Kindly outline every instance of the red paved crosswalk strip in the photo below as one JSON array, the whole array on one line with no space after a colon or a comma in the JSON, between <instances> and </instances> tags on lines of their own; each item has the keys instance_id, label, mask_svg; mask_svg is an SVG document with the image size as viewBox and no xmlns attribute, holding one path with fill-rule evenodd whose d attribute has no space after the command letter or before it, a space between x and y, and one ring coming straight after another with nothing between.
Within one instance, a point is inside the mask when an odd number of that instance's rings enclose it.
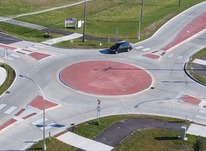
<instances>
[{"instance_id":1,"label":"red paved crosswalk strip","mask_svg":"<svg viewBox=\"0 0 206 151\"><path fill-rule=\"evenodd\" d=\"M5 123L4 124L0 126L0 131L7 127L8 126L14 123L15 122L17 121L15 119L11 119Z\"/></svg>"},{"instance_id":2,"label":"red paved crosswalk strip","mask_svg":"<svg viewBox=\"0 0 206 151\"><path fill-rule=\"evenodd\" d=\"M38 109L43 110L43 100L42 96L38 96L35 98L34 99L30 104L30 106L34 107ZM47 100L45 100L45 109L48 109L58 105L58 104L55 103Z\"/></svg>"},{"instance_id":3,"label":"red paved crosswalk strip","mask_svg":"<svg viewBox=\"0 0 206 151\"><path fill-rule=\"evenodd\" d=\"M143 55L145 57L147 57L153 59L159 59L160 57L161 56L157 55L151 53L148 53Z\"/></svg>"},{"instance_id":4,"label":"red paved crosswalk strip","mask_svg":"<svg viewBox=\"0 0 206 151\"><path fill-rule=\"evenodd\" d=\"M37 60L40 60L50 56L50 55L37 52L33 52L30 54L29 55Z\"/></svg>"},{"instance_id":5,"label":"red paved crosswalk strip","mask_svg":"<svg viewBox=\"0 0 206 151\"><path fill-rule=\"evenodd\" d=\"M9 50L15 50L17 48L9 46L8 45L0 44L0 48L7 48Z\"/></svg>"},{"instance_id":6,"label":"red paved crosswalk strip","mask_svg":"<svg viewBox=\"0 0 206 151\"><path fill-rule=\"evenodd\" d=\"M185 102L188 103L195 105L200 105L198 104L202 101L201 100L193 97L189 95L183 95L181 99Z\"/></svg>"}]
</instances>

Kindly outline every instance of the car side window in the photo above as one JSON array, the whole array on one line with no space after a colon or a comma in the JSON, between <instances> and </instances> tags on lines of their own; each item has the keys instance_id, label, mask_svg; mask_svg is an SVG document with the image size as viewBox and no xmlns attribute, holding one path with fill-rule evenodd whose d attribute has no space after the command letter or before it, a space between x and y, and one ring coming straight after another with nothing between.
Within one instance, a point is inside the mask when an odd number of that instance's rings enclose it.
<instances>
[{"instance_id":1,"label":"car side window","mask_svg":"<svg viewBox=\"0 0 206 151\"><path fill-rule=\"evenodd\" d=\"M127 46L126 42L125 44L122 45L123 48L126 48Z\"/></svg>"},{"instance_id":2,"label":"car side window","mask_svg":"<svg viewBox=\"0 0 206 151\"><path fill-rule=\"evenodd\" d=\"M121 45L120 44L119 49L122 49L123 47L123 45Z\"/></svg>"}]
</instances>

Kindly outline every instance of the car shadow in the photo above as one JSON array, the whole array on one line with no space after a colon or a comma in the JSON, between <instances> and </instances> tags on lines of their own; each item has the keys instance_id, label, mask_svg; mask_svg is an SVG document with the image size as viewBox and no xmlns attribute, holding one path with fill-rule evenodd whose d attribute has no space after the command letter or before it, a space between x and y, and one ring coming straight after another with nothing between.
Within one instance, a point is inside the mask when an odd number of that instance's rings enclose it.
<instances>
[{"instance_id":1,"label":"car shadow","mask_svg":"<svg viewBox=\"0 0 206 151\"><path fill-rule=\"evenodd\" d=\"M99 51L100 53L105 54L110 54L109 51L109 49L103 49Z\"/></svg>"}]
</instances>

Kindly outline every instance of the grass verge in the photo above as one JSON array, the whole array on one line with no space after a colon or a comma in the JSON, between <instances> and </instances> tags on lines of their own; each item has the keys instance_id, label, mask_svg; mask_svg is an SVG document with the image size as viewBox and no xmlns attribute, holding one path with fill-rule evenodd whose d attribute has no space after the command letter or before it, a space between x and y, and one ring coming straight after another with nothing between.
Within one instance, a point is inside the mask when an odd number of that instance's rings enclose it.
<instances>
[{"instance_id":1,"label":"grass verge","mask_svg":"<svg viewBox=\"0 0 206 151\"><path fill-rule=\"evenodd\" d=\"M86 14L87 18L86 23L86 34L95 37L103 37L108 39L127 40L131 42L138 42L137 36L139 21L139 15L141 2L132 0L93 0L88 2L87 3L87 7ZM151 36L158 29L165 23L174 16L178 14L189 7L190 7L205 0L181 0L181 5L179 6L177 0L164 1L160 0L145 0L144 3L143 15L143 19L141 27L141 40L145 39ZM82 33L83 28L77 29L64 29L64 19L67 18L74 17L79 20L83 20L84 16L83 9L83 3L75 6L70 7L34 15L16 18L23 21L40 25L47 27L55 28L63 30L68 30L72 32ZM42 32L21 27L21 28L14 25L4 25L0 24L0 30L15 36L20 37L25 40L30 40L40 42L45 40L42 37ZM47 6L44 6L47 1L41 1L37 0L40 2L33 5L42 5L41 10L45 7L53 7L58 4L47 3ZM80 39L74 45L69 42L61 44L64 46L82 47L82 43ZM26 9L29 8L25 4L21 4L21 9L25 12L36 11L35 7L29 7L30 10ZM14 8L24 2L19 0L18 1L18 5L14 5L13 0L11 4ZM61 0L61 5L66 5L68 2ZM9 7L3 3L1 7ZM7 15L5 11L4 13L5 17ZM99 46L95 44L94 47ZM21 13L19 12L13 12L16 13ZM31 3L31 0L28 1ZM72 3L72 0L69 3Z\"/></svg>"},{"instance_id":2,"label":"grass verge","mask_svg":"<svg viewBox=\"0 0 206 151\"><path fill-rule=\"evenodd\" d=\"M202 151L206 149L206 140L205 138L201 138L201 143L197 144L198 137L190 135L185 135L188 139L188 141L186 141L178 139L178 137L180 134L180 132L172 131L173 130L164 129L150 128L152 129L140 130L134 133L126 138L117 146L112 150L115 151L188 151L195 150L195 145L202 145L200 150L200 146L198 151Z\"/></svg>"},{"instance_id":3,"label":"grass verge","mask_svg":"<svg viewBox=\"0 0 206 151\"><path fill-rule=\"evenodd\" d=\"M47 151L75 151L78 149L74 147L64 143L52 137L51 138L47 138L46 141L46 143ZM27 150L31 151L42 151L43 142L41 141L39 142L31 147L31 148Z\"/></svg>"},{"instance_id":4,"label":"grass verge","mask_svg":"<svg viewBox=\"0 0 206 151\"><path fill-rule=\"evenodd\" d=\"M181 121L177 119L164 117L155 116L139 115L123 115L119 116L113 116L105 117L98 120L100 121L95 120L89 121L75 126L68 130L80 135L89 138L93 138L100 134L101 133L107 128L116 123L122 120L132 118L150 118L154 119L174 122L178 120L178 122L181 122L185 124L189 124L185 121Z\"/></svg>"},{"instance_id":5,"label":"grass verge","mask_svg":"<svg viewBox=\"0 0 206 151\"><path fill-rule=\"evenodd\" d=\"M4 93L12 84L14 80L16 75L14 70L13 69L13 68L6 64L1 64L0 62L0 66L6 69L7 73L7 76L5 81L0 87L0 95Z\"/></svg>"},{"instance_id":6,"label":"grass verge","mask_svg":"<svg viewBox=\"0 0 206 151\"><path fill-rule=\"evenodd\" d=\"M170 151L175 150L179 151L182 150L193 150L196 146L196 148L201 147L204 151L206 148L206 139L203 138L190 135L187 135L188 139L188 141L179 140L178 137L180 134L180 132L164 129L152 128L150 129L145 129L139 130L130 135L126 138L117 146L112 150L117 151L141 151L146 150L151 151L149 150L157 151L162 150L162 151L166 150ZM101 118L98 121L96 120L89 121L75 126L67 130L73 132L79 135L89 138L93 138L98 135L107 128L119 121L130 118L151 118L159 120L169 121L172 122L176 122L186 124L190 124L186 121L180 120L172 118L153 116L141 115L123 115L119 116L113 116ZM78 149L73 147L72 147L59 141L58 141L54 138L50 139L52 140L47 139L47 141L48 151L58 151L60 148L65 150L66 151L73 151ZM30 149L28 149L33 151L41 148L42 144L42 141L34 146ZM55 144L56 145L51 147L49 146L53 144Z\"/></svg>"},{"instance_id":7,"label":"grass verge","mask_svg":"<svg viewBox=\"0 0 206 151\"><path fill-rule=\"evenodd\" d=\"M200 82L204 84L206 84L206 77L201 75L196 72L194 72L196 71L192 69L192 61L195 59L200 59L204 56L206 56L206 48L203 49L199 51L193 55L192 56L190 60L187 64L187 67L186 68L190 75L195 79Z\"/></svg>"}]
</instances>

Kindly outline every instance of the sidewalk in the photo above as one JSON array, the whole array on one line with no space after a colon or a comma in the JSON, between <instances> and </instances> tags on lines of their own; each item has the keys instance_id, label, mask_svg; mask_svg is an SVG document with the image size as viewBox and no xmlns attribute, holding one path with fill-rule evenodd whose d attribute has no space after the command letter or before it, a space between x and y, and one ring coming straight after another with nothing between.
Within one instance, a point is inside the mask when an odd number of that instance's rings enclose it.
<instances>
[{"instance_id":1,"label":"sidewalk","mask_svg":"<svg viewBox=\"0 0 206 151\"><path fill-rule=\"evenodd\" d=\"M182 124L177 121L171 122L163 121L147 118L136 118L132 119L128 119L120 121L116 123L109 127L105 130L102 133L92 140L78 135L70 132L68 132L58 135L57 133L57 139L64 142L65 143L76 147L87 151L97 151L95 150L102 151L109 151L113 149L113 147L115 147L125 138L129 135L138 130L139 130L147 128L159 128L175 130L180 132Z\"/></svg>"},{"instance_id":2,"label":"sidewalk","mask_svg":"<svg viewBox=\"0 0 206 151\"><path fill-rule=\"evenodd\" d=\"M201 125L195 124L191 124L187 130L186 133L189 134L197 136L206 137L206 127Z\"/></svg>"},{"instance_id":3,"label":"sidewalk","mask_svg":"<svg viewBox=\"0 0 206 151\"><path fill-rule=\"evenodd\" d=\"M150 128L158 128L169 129L180 132L179 133L179 137L181 135L182 129L183 131L182 126L186 126L184 124L178 123L182 120L171 122L170 122L152 119L146 118L139 118L135 119L129 119L117 122L117 123L108 128L94 139L94 140L83 137L78 135L71 132L67 132L56 137L56 139L57 139L65 143L76 147L80 149L81 150L92 151L96 151L98 147L98 151L110 151L116 146L126 137L132 133L138 130ZM190 134L192 135L206 137L206 127L201 125L196 124L192 124L187 127L186 134Z\"/></svg>"},{"instance_id":4,"label":"sidewalk","mask_svg":"<svg viewBox=\"0 0 206 151\"><path fill-rule=\"evenodd\" d=\"M110 151L114 148L112 147L104 144L90 139L86 138L70 132L66 132L68 133L65 133L57 137L56 138L61 141L67 144L69 144L76 147L80 148L87 151Z\"/></svg>"},{"instance_id":5,"label":"sidewalk","mask_svg":"<svg viewBox=\"0 0 206 151\"><path fill-rule=\"evenodd\" d=\"M43 42L42 43L42 44L51 45L65 41L76 39L82 37L82 34L74 33L70 35L57 38L47 40Z\"/></svg>"}]
</instances>

